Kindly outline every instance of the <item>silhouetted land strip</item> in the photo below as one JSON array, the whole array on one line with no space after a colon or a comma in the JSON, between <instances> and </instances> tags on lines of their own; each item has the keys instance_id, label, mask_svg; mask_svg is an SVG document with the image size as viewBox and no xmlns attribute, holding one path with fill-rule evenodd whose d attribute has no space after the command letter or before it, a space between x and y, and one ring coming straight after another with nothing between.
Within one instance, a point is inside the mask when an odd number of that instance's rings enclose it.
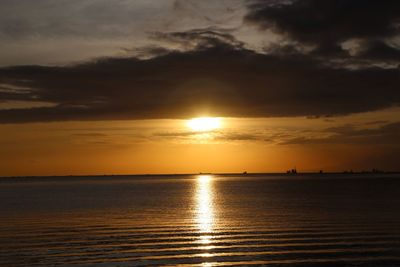
<instances>
[{"instance_id":1,"label":"silhouetted land strip","mask_svg":"<svg viewBox=\"0 0 400 267\"><path fill-rule=\"evenodd\" d=\"M123 178L148 177L180 177L202 175L230 176L258 176L262 175L271 176L306 176L304 175L313 176L321 176L322 179L325 176L339 175L354 176L366 175L371 176L387 175L391 175L400 174L400 171L378 171L373 169L372 171L356 171L330 172L301 172L296 170L293 173L292 170L285 172L259 172L223 173L218 173L204 172L196 173L176 174L170 173L172 174L115 174L93 175L50 175L18 176L0 176L0 179L26 179L43 178L47 179L62 178L110 178L114 177Z\"/></svg>"}]
</instances>

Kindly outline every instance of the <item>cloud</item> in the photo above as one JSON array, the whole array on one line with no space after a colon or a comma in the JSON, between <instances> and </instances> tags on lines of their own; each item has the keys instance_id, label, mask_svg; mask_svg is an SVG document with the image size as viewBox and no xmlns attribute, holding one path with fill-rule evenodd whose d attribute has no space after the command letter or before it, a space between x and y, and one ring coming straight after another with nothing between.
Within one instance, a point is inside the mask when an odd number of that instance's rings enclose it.
<instances>
[{"instance_id":1,"label":"cloud","mask_svg":"<svg viewBox=\"0 0 400 267\"><path fill-rule=\"evenodd\" d=\"M77 133L72 135L72 136L76 136L91 137L108 137L108 135L107 134L92 132L94 133Z\"/></svg>"},{"instance_id":2,"label":"cloud","mask_svg":"<svg viewBox=\"0 0 400 267\"><path fill-rule=\"evenodd\" d=\"M366 0L329 0L323 1L311 0L272 1L252 0L248 6L249 12L245 18L245 22L256 25L261 29L269 29L277 32L301 46L313 46L317 54L327 56L350 56L347 50L355 47L343 47L342 44L349 41L362 41L362 52L355 56L375 60L395 60L399 63L399 44L392 46L389 42L400 35L400 2L395 0L382 1Z\"/></svg>"},{"instance_id":3,"label":"cloud","mask_svg":"<svg viewBox=\"0 0 400 267\"><path fill-rule=\"evenodd\" d=\"M195 141L201 142L205 140L208 142L214 141L215 142L220 142L243 141L264 141L265 136L261 133L257 132L241 131L240 132L234 131L227 129L217 131L202 132L188 131L166 132L162 132L154 133L149 139L156 138L162 138L164 139L182 141L182 140L191 141Z\"/></svg>"},{"instance_id":4,"label":"cloud","mask_svg":"<svg viewBox=\"0 0 400 267\"><path fill-rule=\"evenodd\" d=\"M355 0L351 1L343 0L327 0L323 2L316 0L296 0L294 1L251 1L254 3L250 7L251 11L246 18L248 21L256 23L263 27L268 28L272 27L279 31L286 33L300 41L316 43L333 42L338 42L353 38L369 38L392 37L400 32L396 25L400 16L400 3L395 0L382 1L366 0Z\"/></svg>"},{"instance_id":5,"label":"cloud","mask_svg":"<svg viewBox=\"0 0 400 267\"><path fill-rule=\"evenodd\" d=\"M231 34L232 30L213 27L208 27L210 28L194 29L183 32L171 32L165 33L157 32L153 34L153 39L164 41L176 44L183 47L182 51L193 50L202 50L219 46L228 46L231 48L244 49L245 44L243 42L239 41Z\"/></svg>"},{"instance_id":6,"label":"cloud","mask_svg":"<svg viewBox=\"0 0 400 267\"><path fill-rule=\"evenodd\" d=\"M199 135L204 134L204 133L195 132L191 131L181 131L177 132L161 132L155 133L152 135L156 137L169 138L188 138Z\"/></svg>"},{"instance_id":7,"label":"cloud","mask_svg":"<svg viewBox=\"0 0 400 267\"><path fill-rule=\"evenodd\" d=\"M0 12L0 38L5 40L9 39L14 40L22 40L26 38L35 38L48 37L52 38L65 37L83 37L101 39L116 38L120 38L125 35L141 32L140 27L144 27L151 28L158 20L163 21L170 15L173 0L160 1L145 0L129 1L117 0L112 2L105 0L80 0L60 1L56 3L50 0L38 0L34 2L17 0L3 0ZM153 18L152 23L147 18L161 12L164 9L166 17Z\"/></svg>"},{"instance_id":8,"label":"cloud","mask_svg":"<svg viewBox=\"0 0 400 267\"><path fill-rule=\"evenodd\" d=\"M223 132L225 133L221 133L215 137L216 140L227 141L255 141L260 140L260 136L258 134L254 133L249 133L231 132Z\"/></svg>"},{"instance_id":9,"label":"cloud","mask_svg":"<svg viewBox=\"0 0 400 267\"><path fill-rule=\"evenodd\" d=\"M54 103L53 107L30 108L14 110L5 110L0 112L0 123L76 120L149 119L178 118L186 118L200 115L240 117L313 116L333 116L375 110L396 105L400 102L400 94L398 87L400 80L399 70L374 67L355 70L349 70L345 68L332 68L313 58L304 55L260 54L242 47L240 43L227 33L219 33L208 29L203 31L197 30L179 34L171 33L170 38L182 38L195 44L191 50L183 51L170 51L148 59L128 58L105 58L76 65L52 67L48 66L23 66L0 68L0 82L3 88L25 88L24 94L11 90L0 91L0 98L4 101L16 100L21 101L36 101ZM164 34L163 38L170 37Z\"/></svg>"},{"instance_id":10,"label":"cloud","mask_svg":"<svg viewBox=\"0 0 400 267\"><path fill-rule=\"evenodd\" d=\"M325 129L324 132L330 135L326 137L294 137L285 141L284 144L308 144L306 145L315 144L338 144L375 145L386 145L395 146L399 144L400 136L400 122L395 122L383 125L377 128L359 129L356 128L352 125L347 125Z\"/></svg>"},{"instance_id":11,"label":"cloud","mask_svg":"<svg viewBox=\"0 0 400 267\"><path fill-rule=\"evenodd\" d=\"M390 121L384 120L376 120L378 121L373 121L365 123L367 125L377 125L382 124L386 124Z\"/></svg>"},{"instance_id":12,"label":"cloud","mask_svg":"<svg viewBox=\"0 0 400 267\"><path fill-rule=\"evenodd\" d=\"M0 12L0 66L28 64L46 64L56 65L92 59L96 57L106 56L123 55L126 48L136 48L150 45L159 46L160 42L154 43L147 34L154 31L171 32L184 31L195 28L220 27L232 28L241 24L243 14L246 10L243 0L222 0L218 1L208 0L199 1L163 0L137 0L133 1L125 0L70 0L66 1L40 0L31 1L21 0L2 0Z\"/></svg>"},{"instance_id":13,"label":"cloud","mask_svg":"<svg viewBox=\"0 0 400 267\"><path fill-rule=\"evenodd\" d=\"M366 44L364 49L359 52L358 55L359 57L373 59L378 60L395 61L400 62L400 49L396 47L391 46L381 41L371 41Z\"/></svg>"}]
</instances>

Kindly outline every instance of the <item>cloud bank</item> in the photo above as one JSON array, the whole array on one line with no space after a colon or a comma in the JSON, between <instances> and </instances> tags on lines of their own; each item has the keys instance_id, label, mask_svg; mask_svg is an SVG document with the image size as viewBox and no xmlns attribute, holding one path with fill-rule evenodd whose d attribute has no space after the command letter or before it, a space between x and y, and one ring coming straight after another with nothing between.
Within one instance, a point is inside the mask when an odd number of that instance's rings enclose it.
<instances>
[{"instance_id":1,"label":"cloud bank","mask_svg":"<svg viewBox=\"0 0 400 267\"><path fill-rule=\"evenodd\" d=\"M400 2L393 0L384 1L366 0L332 0L320 1L316 0L272 1L252 0L249 5L249 12L245 18L246 22L256 25L262 30L269 29L284 36L298 45L309 46L313 48L315 54L326 57L357 58L362 59L394 61L398 64L400 56L400 44L398 39L400 34Z\"/></svg>"},{"instance_id":2,"label":"cloud bank","mask_svg":"<svg viewBox=\"0 0 400 267\"><path fill-rule=\"evenodd\" d=\"M149 32L153 44L142 47L139 52L140 56L103 58L86 62L61 66L41 66L37 65L6 67L0 68L0 103L27 103L47 103L41 107L27 104L26 108L9 108L0 110L0 123L42 122L47 121L185 118L202 115L238 117L249 117L336 116L381 109L399 105L400 99L399 50L400 8L398 1L361 1L330 0L322 2L315 0L281 1L247 1L247 10L242 27L256 25L260 35L268 35L268 30L273 30L283 38L286 42L266 46L263 51L252 50L248 43L238 38L236 30L219 27L221 23L199 15L203 21L208 21L208 27L174 31ZM191 4L175 1L174 10L197 9ZM108 15L105 1L98 1L94 7L100 8L104 16ZM19 29L11 31L13 35L24 36L29 34ZM78 9L92 15L93 8ZM106 34L96 28L100 36L111 38ZM119 5L128 4L119 0ZM0 30L4 34L6 26ZM128 19L128 15L120 19Z\"/></svg>"}]
</instances>

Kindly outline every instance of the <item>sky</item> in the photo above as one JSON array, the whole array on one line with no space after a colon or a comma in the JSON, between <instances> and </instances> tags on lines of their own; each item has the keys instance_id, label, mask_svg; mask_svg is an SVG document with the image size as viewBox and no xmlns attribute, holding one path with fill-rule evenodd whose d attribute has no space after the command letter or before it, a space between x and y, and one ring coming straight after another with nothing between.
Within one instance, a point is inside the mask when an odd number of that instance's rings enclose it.
<instances>
[{"instance_id":1,"label":"sky","mask_svg":"<svg viewBox=\"0 0 400 267\"><path fill-rule=\"evenodd\" d=\"M370 170L374 168L391 171L399 170L398 156L400 152L400 2L395 0L380 1L374 0L222 0L218 1L172 0L2 0L0 12L0 176L37 175L61 175L226 172L279 172L296 167L300 171L319 171ZM188 126L188 120L198 117L218 117L222 124L218 128L200 132Z\"/></svg>"}]
</instances>

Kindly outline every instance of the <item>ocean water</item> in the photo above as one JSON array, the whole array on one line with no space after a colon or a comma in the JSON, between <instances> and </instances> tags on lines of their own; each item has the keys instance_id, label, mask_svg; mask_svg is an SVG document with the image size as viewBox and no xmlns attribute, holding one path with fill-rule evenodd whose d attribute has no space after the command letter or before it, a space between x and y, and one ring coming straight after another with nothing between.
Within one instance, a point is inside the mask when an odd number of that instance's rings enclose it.
<instances>
[{"instance_id":1,"label":"ocean water","mask_svg":"<svg viewBox=\"0 0 400 267\"><path fill-rule=\"evenodd\" d=\"M0 178L0 267L23 266L228 266L400 266L400 176L393 174L372 175L368 174L346 175L327 174L321 175L207 175L80 177Z\"/></svg>"}]
</instances>

